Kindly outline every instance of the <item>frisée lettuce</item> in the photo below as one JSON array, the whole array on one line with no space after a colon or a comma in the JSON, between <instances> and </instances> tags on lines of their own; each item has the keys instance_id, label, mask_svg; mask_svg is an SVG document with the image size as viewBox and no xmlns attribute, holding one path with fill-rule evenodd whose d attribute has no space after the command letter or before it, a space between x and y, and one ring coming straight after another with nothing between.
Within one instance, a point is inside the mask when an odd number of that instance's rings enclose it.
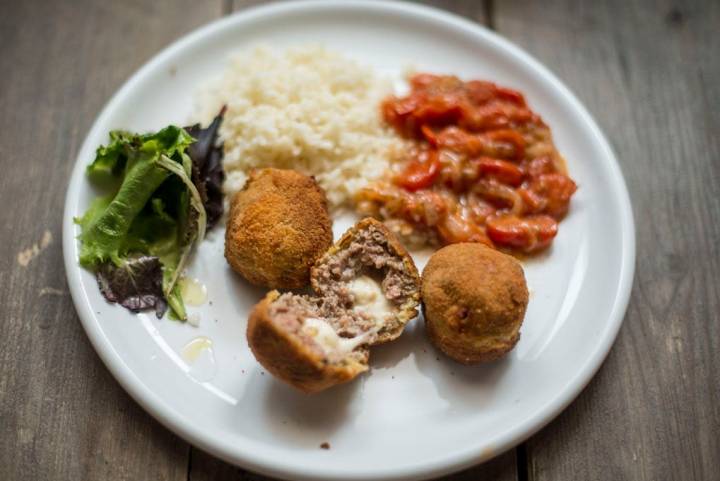
<instances>
[{"instance_id":1,"label":"fris\u00e9e lettuce","mask_svg":"<svg viewBox=\"0 0 720 481\"><path fill-rule=\"evenodd\" d=\"M75 220L81 227L79 261L82 266L91 270L96 274L101 292L108 301L117 302L133 312L153 308L161 318L168 305L173 316L184 321L187 317L178 282L194 246L204 238L207 225L207 208L212 209L214 222L222 211L222 199L212 198L213 202L201 193L220 191L220 185L205 185L211 176L214 184L222 183L222 149L216 145L221 113L207 130L195 125L186 129L171 125L154 133L138 134L125 131L110 132L110 143L97 149L95 160L86 168L90 182L110 193L96 199L81 218ZM203 177L192 173L201 171L212 154L215 168L219 165L220 173ZM202 148L197 148L198 139L202 139Z\"/></svg>"}]
</instances>

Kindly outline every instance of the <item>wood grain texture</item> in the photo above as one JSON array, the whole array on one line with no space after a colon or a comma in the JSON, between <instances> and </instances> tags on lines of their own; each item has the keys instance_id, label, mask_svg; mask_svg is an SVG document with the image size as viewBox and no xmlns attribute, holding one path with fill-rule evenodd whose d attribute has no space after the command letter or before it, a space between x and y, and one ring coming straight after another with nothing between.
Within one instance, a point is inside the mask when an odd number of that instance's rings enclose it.
<instances>
[{"instance_id":1,"label":"wood grain texture","mask_svg":"<svg viewBox=\"0 0 720 481\"><path fill-rule=\"evenodd\" d=\"M192 446L190 468L188 479L192 481L275 481L274 479L247 471L224 462ZM470 469L438 479L437 481L477 481L481 480L496 481L515 481L517 477L516 472L517 468L516 464L515 449L485 463Z\"/></svg>"},{"instance_id":2,"label":"wood grain texture","mask_svg":"<svg viewBox=\"0 0 720 481\"><path fill-rule=\"evenodd\" d=\"M140 480L186 480L188 445L152 420L121 388L99 360L81 328L67 290L61 250L61 222L66 184L80 144L94 117L119 85L156 51L180 35L220 14L219 4L184 1L126 2L46 1L41 0L0 3L0 169L0 226L0 266L2 319L0 329L0 480Z\"/></svg>"},{"instance_id":3,"label":"wood grain texture","mask_svg":"<svg viewBox=\"0 0 720 481\"><path fill-rule=\"evenodd\" d=\"M536 2L522 1L497 2L496 30L531 52L558 74L589 108L613 143L627 181L633 203L637 229L637 271L629 310L615 346L596 378L569 409L528 443L529 480L715 480L720 472L720 322L719 256L720 222L720 62L717 29L720 24L720 2L577 2L568 0Z\"/></svg>"}]
</instances>

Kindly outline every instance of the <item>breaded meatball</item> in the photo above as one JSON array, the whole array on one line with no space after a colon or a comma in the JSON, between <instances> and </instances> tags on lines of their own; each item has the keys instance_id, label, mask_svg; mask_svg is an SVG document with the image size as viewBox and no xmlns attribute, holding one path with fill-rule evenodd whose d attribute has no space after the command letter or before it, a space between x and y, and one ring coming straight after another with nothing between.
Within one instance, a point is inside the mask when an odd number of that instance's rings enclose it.
<instances>
[{"instance_id":1,"label":"breaded meatball","mask_svg":"<svg viewBox=\"0 0 720 481\"><path fill-rule=\"evenodd\" d=\"M346 306L352 306L353 326L365 330L372 329L378 322L377 316L385 313L373 344L379 344L393 340L401 335L407 323L416 317L420 299L420 278L414 261L395 235L381 222L373 218L365 218L354 225L318 260L311 270L311 283L314 290L323 298L328 314L339 316ZM335 312L330 311L334 306Z\"/></svg>"},{"instance_id":2,"label":"breaded meatball","mask_svg":"<svg viewBox=\"0 0 720 481\"><path fill-rule=\"evenodd\" d=\"M325 195L314 179L295 171L269 168L252 171L246 185L232 199L226 231L225 246L225 256L231 267L253 284L275 289L290 289L304 287L309 281L310 268L332 243L332 226Z\"/></svg>"},{"instance_id":3,"label":"breaded meatball","mask_svg":"<svg viewBox=\"0 0 720 481\"><path fill-rule=\"evenodd\" d=\"M340 338L325 335L320 342L316 340L318 330L317 326L306 327L307 318L319 320L315 315L316 307L301 297L287 293L282 295L277 291L271 291L264 299L253 308L248 321L247 334L248 343L256 359L272 374L298 389L307 393L318 392L334 385L349 381L361 373L368 370L368 348L352 345L346 350L332 344L334 340L337 345Z\"/></svg>"},{"instance_id":4,"label":"breaded meatball","mask_svg":"<svg viewBox=\"0 0 720 481\"><path fill-rule=\"evenodd\" d=\"M253 310L248 321L247 336L249 345L256 359L270 372L282 380L305 392L316 392L349 380L368 369L369 346L389 341L400 336L407 323L416 316L420 297L420 279L413 261L392 233L375 219L365 219L350 229L312 268L311 281L314 293L302 295L272 291Z\"/></svg>"},{"instance_id":5,"label":"breaded meatball","mask_svg":"<svg viewBox=\"0 0 720 481\"><path fill-rule=\"evenodd\" d=\"M471 364L494 360L500 358L514 347L520 336L519 330L523 321L529 298L523 270L519 262L510 256L478 243L457 243L442 248L431 257L422 274L422 298L427 332L432 343L450 357L463 364Z\"/></svg>"}]
</instances>

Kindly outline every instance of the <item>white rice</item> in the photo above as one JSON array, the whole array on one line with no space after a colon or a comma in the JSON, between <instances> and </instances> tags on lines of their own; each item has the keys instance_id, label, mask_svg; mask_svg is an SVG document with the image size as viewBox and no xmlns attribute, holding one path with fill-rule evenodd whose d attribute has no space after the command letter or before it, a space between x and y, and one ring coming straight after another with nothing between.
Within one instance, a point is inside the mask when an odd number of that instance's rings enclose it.
<instances>
[{"instance_id":1,"label":"white rice","mask_svg":"<svg viewBox=\"0 0 720 481\"><path fill-rule=\"evenodd\" d=\"M295 169L317 178L333 207L350 204L355 193L369 182L379 177L388 166L388 149L398 141L381 122L379 103L393 87L389 80L379 78L372 70L338 54L318 46L305 46L280 52L264 47L258 47L240 53L232 58L222 77L210 85L198 97L198 115L202 121L210 121L224 103L228 108L220 132L225 148L226 193L231 194L241 189L252 167L274 167Z\"/></svg>"}]
</instances>

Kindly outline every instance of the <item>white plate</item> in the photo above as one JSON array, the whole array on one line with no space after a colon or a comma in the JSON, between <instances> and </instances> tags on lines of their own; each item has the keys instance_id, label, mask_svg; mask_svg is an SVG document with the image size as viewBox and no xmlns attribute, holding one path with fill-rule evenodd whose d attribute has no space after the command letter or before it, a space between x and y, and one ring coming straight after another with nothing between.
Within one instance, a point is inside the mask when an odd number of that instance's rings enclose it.
<instances>
[{"instance_id":1,"label":"white plate","mask_svg":"<svg viewBox=\"0 0 720 481\"><path fill-rule=\"evenodd\" d=\"M228 461L274 476L305 479L426 479L485 461L527 438L558 414L585 386L606 356L621 324L631 288L634 263L634 229L628 194L614 154L590 115L561 82L536 61L505 40L475 24L436 10L407 4L339 2L301 2L266 6L221 19L177 41L146 64L118 91L95 122L80 151L70 183L64 215L64 253L69 285L80 319L95 349L122 386L151 414L188 441ZM202 317L199 328L148 315L134 315L102 299L92 274L78 267L75 216L82 215L94 193L84 176L84 169L113 127L143 131L189 120L195 90L210 77L219 74L229 54L257 41L280 47L318 41L398 78L410 63L419 69L493 80L524 91L531 105L549 124L579 188L550 253L524 264L532 296L519 343L506 360L479 367L460 367L437 353L426 341L422 322L415 320L398 341L373 351L371 372L350 383L313 396L301 395L265 374L249 352L245 337L246 313L264 292L243 282L229 270L223 257L223 229L209 233L189 271L208 286L211 304L189 309ZM178 353L187 342L203 334L214 341L215 373L207 366L189 366ZM336 235L348 224L336 223ZM326 440L331 450L318 448Z\"/></svg>"}]
</instances>

